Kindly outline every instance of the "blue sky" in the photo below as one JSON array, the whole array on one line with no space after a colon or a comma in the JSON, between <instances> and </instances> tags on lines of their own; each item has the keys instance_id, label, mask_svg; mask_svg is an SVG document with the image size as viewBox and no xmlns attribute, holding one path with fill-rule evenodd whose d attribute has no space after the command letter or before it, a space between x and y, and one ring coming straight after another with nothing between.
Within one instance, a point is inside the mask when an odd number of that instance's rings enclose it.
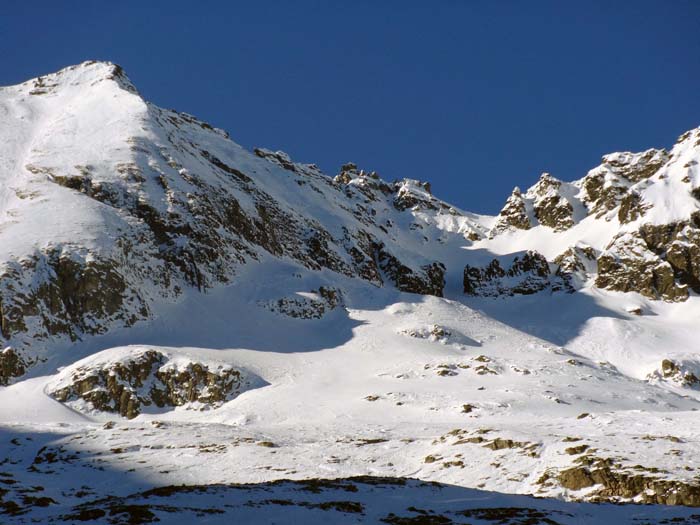
<instances>
[{"instance_id":1,"label":"blue sky","mask_svg":"<svg viewBox=\"0 0 700 525\"><path fill-rule=\"evenodd\" d=\"M0 85L12 84L88 59L112 60L122 65L145 97L159 105L188 112L230 132L234 140L247 147L260 146L288 151L296 161L317 163L331 176L349 159L390 179L408 177L432 181L434 194L469 210L496 213L514 185L529 187L544 170L566 180L582 177L606 152L671 145L682 131L700 125L700 2L688 0L598 2L534 1L318 1L180 2L4 0L0 5Z\"/></svg>"}]
</instances>

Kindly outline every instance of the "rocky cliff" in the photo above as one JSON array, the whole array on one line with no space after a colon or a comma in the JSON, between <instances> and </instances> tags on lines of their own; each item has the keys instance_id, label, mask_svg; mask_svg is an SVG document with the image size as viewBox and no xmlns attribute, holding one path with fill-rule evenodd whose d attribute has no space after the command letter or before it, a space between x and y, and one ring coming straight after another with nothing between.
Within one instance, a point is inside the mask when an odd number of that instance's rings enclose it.
<instances>
[{"instance_id":1,"label":"rocky cliff","mask_svg":"<svg viewBox=\"0 0 700 525\"><path fill-rule=\"evenodd\" d=\"M585 258L595 259L595 269L588 265L587 276L594 286L612 291L637 292L648 298L669 301L684 301L691 291L700 292L700 201L698 161L700 157L700 130L696 129L683 134L671 150L651 149L638 153L624 152L605 155L599 165L582 178L571 183L561 182L545 172L536 184L523 193L517 187L506 202L489 233L491 244L499 246L509 241L551 254L552 262L562 262L575 246L565 247L572 242L589 246ZM583 265L570 261L575 266L583 271Z\"/></svg>"}]
</instances>

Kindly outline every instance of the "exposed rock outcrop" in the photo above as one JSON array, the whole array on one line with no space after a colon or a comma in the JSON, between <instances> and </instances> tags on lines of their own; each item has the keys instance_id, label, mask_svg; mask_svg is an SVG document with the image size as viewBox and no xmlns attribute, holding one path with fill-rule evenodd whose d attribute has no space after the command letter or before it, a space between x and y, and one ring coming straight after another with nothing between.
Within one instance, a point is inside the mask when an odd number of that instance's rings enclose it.
<instances>
[{"instance_id":1,"label":"exposed rock outcrop","mask_svg":"<svg viewBox=\"0 0 700 525\"><path fill-rule=\"evenodd\" d=\"M492 237L497 234L510 229L516 229L525 230L530 229L532 225L525 200L519 187L515 187L498 216L496 223L492 229L490 235Z\"/></svg>"},{"instance_id":2,"label":"exposed rock outcrop","mask_svg":"<svg viewBox=\"0 0 700 525\"><path fill-rule=\"evenodd\" d=\"M618 219L621 224L625 224L635 221L644 215L651 205L644 203L641 195L635 191L632 190L621 199L618 214Z\"/></svg>"},{"instance_id":3,"label":"exposed rock outcrop","mask_svg":"<svg viewBox=\"0 0 700 525\"><path fill-rule=\"evenodd\" d=\"M688 222L674 222L664 225L645 224L639 229L639 234L651 251L670 264L673 269L675 277L681 285L686 285L695 291L700 293L700 213L696 212Z\"/></svg>"},{"instance_id":4,"label":"exposed rock outcrop","mask_svg":"<svg viewBox=\"0 0 700 525\"><path fill-rule=\"evenodd\" d=\"M299 293L293 296L281 298L271 302L264 303L261 305L272 311L289 317L303 319L319 319L325 316L329 312L342 305L343 301L342 293L339 289L327 287L320 287L318 291L315 290L307 293Z\"/></svg>"},{"instance_id":5,"label":"exposed rock outcrop","mask_svg":"<svg viewBox=\"0 0 700 525\"><path fill-rule=\"evenodd\" d=\"M629 292L637 292L652 299L663 299L669 301L682 301L688 297L687 287L676 283L671 265L655 256L639 238L628 234L622 234L615 239L610 247L597 260L599 272L595 282L598 287L616 291Z\"/></svg>"},{"instance_id":6,"label":"exposed rock outcrop","mask_svg":"<svg viewBox=\"0 0 700 525\"><path fill-rule=\"evenodd\" d=\"M621 204L631 186L654 175L669 159L669 153L662 149L650 149L640 153L623 152L606 155L602 158L601 165L591 171L582 179L580 184L583 190L583 200L591 213L597 217L601 217ZM621 213L621 219L632 220L627 213ZM626 206L626 210L632 210L629 201Z\"/></svg>"},{"instance_id":7,"label":"exposed rock outcrop","mask_svg":"<svg viewBox=\"0 0 700 525\"><path fill-rule=\"evenodd\" d=\"M156 350L127 348L110 350L107 357L97 354L84 363L78 363L61 372L56 382L50 386L48 393L59 401L68 403L78 410L90 409L95 411L115 413L130 419L140 414L144 406L173 407L189 404L199 409L215 408L256 384L256 377L223 364L198 362L186 358L169 356Z\"/></svg>"},{"instance_id":8,"label":"exposed rock outcrop","mask_svg":"<svg viewBox=\"0 0 700 525\"><path fill-rule=\"evenodd\" d=\"M576 459L577 465L557 472L546 472L539 480L539 484L550 484L554 482L571 491L590 489L584 498L588 501L609 502L621 502L632 501L649 504L700 506L700 484L696 482L687 482L663 478L653 469L637 468L635 472L630 468L625 468L614 460L587 455Z\"/></svg>"},{"instance_id":9,"label":"exposed rock outcrop","mask_svg":"<svg viewBox=\"0 0 700 525\"><path fill-rule=\"evenodd\" d=\"M533 199L533 208L535 216L540 224L547 226L557 231L565 230L569 228L574 224L573 217L573 205L561 194L562 182L547 173L543 173L540 178L537 184L528 191L528 195L532 195Z\"/></svg>"},{"instance_id":10,"label":"exposed rock outcrop","mask_svg":"<svg viewBox=\"0 0 700 525\"><path fill-rule=\"evenodd\" d=\"M659 368L647 376L650 381L663 380L670 381L680 386L695 388L700 387L700 364L697 360L677 359L663 359Z\"/></svg>"},{"instance_id":11,"label":"exposed rock outcrop","mask_svg":"<svg viewBox=\"0 0 700 525\"><path fill-rule=\"evenodd\" d=\"M574 225L574 207L570 200L576 189L569 183L564 183L547 173L543 173L536 184L529 188L524 195L517 186L513 191L499 214L496 222L490 233L491 237L508 230L526 230L538 225L542 225L557 231L564 231Z\"/></svg>"},{"instance_id":12,"label":"exposed rock outcrop","mask_svg":"<svg viewBox=\"0 0 700 525\"><path fill-rule=\"evenodd\" d=\"M434 262L430 264L422 266L418 269L413 269L403 264L382 245L376 246L376 258L377 264L385 276L389 278L398 289L404 292L431 295L442 297L445 284L445 273L446 269L445 265L440 262Z\"/></svg>"},{"instance_id":13,"label":"exposed rock outcrop","mask_svg":"<svg viewBox=\"0 0 700 525\"><path fill-rule=\"evenodd\" d=\"M548 262L542 255L535 251L528 251L521 255L517 255L509 259L501 257L493 260L484 267L475 267L467 265L464 270L464 294L488 297L522 295L528 295L547 290L551 292L558 291L574 291L566 275L551 270Z\"/></svg>"},{"instance_id":14,"label":"exposed rock outcrop","mask_svg":"<svg viewBox=\"0 0 700 525\"><path fill-rule=\"evenodd\" d=\"M108 324L118 324L128 326L148 316L148 309L138 291L129 286L120 266L116 261L98 258L93 254L80 255L64 250L52 249L35 255L18 263L6 265L0 276L0 295L2 302L0 327L4 338L10 339L27 331L29 323L42 327L38 330L34 327L34 337L44 337L63 334L75 340L84 334L94 334L104 332Z\"/></svg>"},{"instance_id":15,"label":"exposed rock outcrop","mask_svg":"<svg viewBox=\"0 0 700 525\"><path fill-rule=\"evenodd\" d=\"M651 149L638 153L624 152L605 155L600 164L581 179L572 183L563 183L545 173L524 195L515 189L491 230L492 237L506 230L526 229L539 225L547 226L557 232L567 230L587 219L582 238L590 241L590 228L599 220L606 221L596 225L597 231L609 235L607 245L597 246L597 264L590 264L591 254L563 253L554 260L560 267L561 273L576 277L577 284L594 277L596 286L616 291L637 292L649 298L670 301L684 301L689 290L700 291L700 213L697 206L684 195L698 186L697 161L698 150L697 129L682 135L672 152L661 149ZM603 226L605 222L612 223L610 227Z\"/></svg>"},{"instance_id":16,"label":"exposed rock outcrop","mask_svg":"<svg viewBox=\"0 0 700 525\"><path fill-rule=\"evenodd\" d=\"M570 247L552 260L559 267L558 274L574 277L581 283L586 281L589 277L597 272L596 255L596 251L590 246L581 243L574 246Z\"/></svg>"},{"instance_id":17,"label":"exposed rock outcrop","mask_svg":"<svg viewBox=\"0 0 700 525\"><path fill-rule=\"evenodd\" d=\"M455 211L451 207L447 206L440 202L432 196L430 183L411 179L406 179L402 181L394 183L394 190L396 193L393 203L396 208L401 211L408 209L436 210L442 207L447 210Z\"/></svg>"},{"instance_id":18,"label":"exposed rock outcrop","mask_svg":"<svg viewBox=\"0 0 700 525\"><path fill-rule=\"evenodd\" d=\"M0 386L8 384L10 380L21 376L25 373L29 363L11 347L6 347L4 350L0 351Z\"/></svg>"},{"instance_id":19,"label":"exposed rock outcrop","mask_svg":"<svg viewBox=\"0 0 700 525\"><path fill-rule=\"evenodd\" d=\"M632 182L636 183L649 178L657 172L669 159L669 153L664 149L654 149L652 148L640 153L622 152L614 153L606 155L602 158L602 163L607 166L618 175L623 177Z\"/></svg>"},{"instance_id":20,"label":"exposed rock outcrop","mask_svg":"<svg viewBox=\"0 0 700 525\"><path fill-rule=\"evenodd\" d=\"M660 225L644 224L637 232L618 234L598 259L598 274L595 284L600 287L618 291L636 291L649 298L670 301L684 301L688 296L688 288L700 292L700 230L695 222L697 218L694 216L693 221Z\"/></svg>"}]
</instances>

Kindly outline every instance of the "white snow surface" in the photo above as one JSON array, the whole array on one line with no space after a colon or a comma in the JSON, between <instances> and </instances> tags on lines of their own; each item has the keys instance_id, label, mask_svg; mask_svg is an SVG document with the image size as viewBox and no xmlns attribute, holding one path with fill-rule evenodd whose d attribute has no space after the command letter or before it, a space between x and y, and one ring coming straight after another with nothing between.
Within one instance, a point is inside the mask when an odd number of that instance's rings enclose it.
<instances>
[{"instance_id":1,"label":"white snow surface","mask_svg":"<svg viewBox=\"0 0 700 525\"><path fill-rule=\"evenodd\" d=\"M615 234L640 226L578 214L574 227L558 233L542 225L474 242L467 239L471 232L488 233L495 217L418 207L405 213L377 204L377 214L398 226L390 231L407 260L443 261L447 267L445 298L407 294L325 270L311 270L294 261L265 254L237 268L232 282L202 293L188 288L175 300L154 300L152 318L128 328L116 327L103 335L54 342L43 355L47 360L13 385L0 388L0 461L4 470L25 485L41 485L63 510L86 501L77 491L85 484L92 500L104 495L124 496L158 486L260 483L281 479L340 478L363 475L413 478L451 485L443 497L418 486L407 499L439 510L457 499L467 506L540 506L576 516L555 518L562 523L623 523L691 515L684 508L593 506L566 502L583 498L592 488L575 491L538 482L545 472L570 467L576 457L565 450L574 445L587 444L599 458L612 458L626 468L658 469L656 477L697 484L700 452L700 391L664 379L657 373L664 358L700 371L700 298L693 295L684 303L672 304L598 289L588 283L575 293L505 298L467 298L461 293L463 264L481 264L496 256L534 248L550 260L581 242L603 251ZM157 108L143 101L126 77L113 78L114 65L98 62L72 67L37 81L0 89L0 234L5 258L22 259L47 246L69 246L85 256L110 250L120 233L140 226L115 209L47 180L89 165L95 181L115 179L115 165L148 164L129 144L165 144L164 128L154 125ZM114 414L75 410L52 399L46 392L68 380L68 370L123 359L144 345L167 354L249 371L263 381L215 410L165 410L126 420ZM304 190L284 169L239 147L220 130L191 127L188 136L245 172L286 208L315 217L326 229L338 235L352 214L340 210L341 198ZM669 151L671 160L655 175L636 184L650 210L639 221L660 224L685 219L700 208L681 179L687 176L700 186L698 129ZM288 318L261 305L286 297L305 297L329 283L343 291L343 303L317 319ZM240 523L328 522L329 514L310 510L297 518L268 506L255 514L241 502L237 514ZM377 502L387 496L395 507L401 497L372 492L361 500L370 508L361 520L348 514L333 515L336 523L377 523ZM42 447L61 451L53 472L26 470ZM491 449L483 446L497 437L527 444L528 448ZM155 200L148 182L141 190L154 206L168 207L167 199ZM415 181L405 180L405 190L433 200ZM202 173L203 167L179 157L180 170ZM51 506L31 511L39 521L55 515ZM576 201L579 184L566 182L567 200ZM556 500L513 499L512 494L531 494ZM253 215L258 211L240 195L240 204ZM151 170L167 170L167 164L150 163ZM485 442L455 442L480 435ZM26 517L8 517L8 523L22 523ZM226 523L224 517L211 516L211 523ZM47 93L29 96L37 88Z\"/></svg>"}]
</instances>

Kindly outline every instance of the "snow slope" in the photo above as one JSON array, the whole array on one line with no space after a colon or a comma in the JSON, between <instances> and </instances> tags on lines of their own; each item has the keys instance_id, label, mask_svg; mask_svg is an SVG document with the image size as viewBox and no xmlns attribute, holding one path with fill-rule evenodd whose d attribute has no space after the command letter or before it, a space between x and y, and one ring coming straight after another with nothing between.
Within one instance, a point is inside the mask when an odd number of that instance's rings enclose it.
<instances>
[{"instance_id":1,"label":"snow slope","mask_svg":"<svg viewBox=\"0 0 700 525\"><path fill-rule=\"evenodd\" d=\"M208 290L235 279L238 267L270 254L299 261L308 269L327 268L341 274L363 278L379 286L388 281L405 290L442 293L442 270L434 264L457 252L454 248L486 232L479 216L460 211L430 196L428 187L410 179L389 184L374 175L349 166L335 181L325 176L313 165L293 164L285 154L260 149L250 153L228 139L226 133L188 115L158 108L142 99L118 65L88 62L0 91L0 108L8 117L0 132L0 157L4 159L2 240L5 247L0 278L3 338L20 354L28 366L46 359L48 345L154 319L160 306L178 301L186 289Z\"/></svg>"},{"instance_id":2,"label":"snow slope","mask_svg":"<svg viewBox=\"0 0 700 525\"><path fill-rule=\"evenodd\" d=\"M5 522L145 522L155 516L166 522L255 523L528 523L661 523L666 519L692 519L692 506L700 506L698 414L700 363L697 341L700 300L692 289L693 269L671 274L672 287L687 290L684 300L649 294L598 286L605 255L620 234L636 235L648 224L690 234L698 205L694 193L698 129L691 132L668 153L614 154L580 181L562 184L548 175L526 193L515 192L498 218L465 213L433 197L427 184L411 179L390 183L349 163L333 180L312 165L296 164L281 152L243 150L223 132L182 113L164 110L144 101L119 67L108 63L87 63L0 91L0 175L2 179L2 336L11 349L0 362L9 384L0 388L0 507ZM504 260L532 249L546 256L553 275L572 283L571 289L495 297L463 294L464 266L485 267L497 256ZM631 187L648 205L643 215L625 223L618 218ZM576 267L554 259L572 245L592 249L595 257ZM654 266L678 264L668 250L648 257ZM621 506L574 503L582 500L655 504ZM11 368L10 354L20 355L25 364ZM629 275L638 273L632 256Z\"/></svg>"}]
</instances>

